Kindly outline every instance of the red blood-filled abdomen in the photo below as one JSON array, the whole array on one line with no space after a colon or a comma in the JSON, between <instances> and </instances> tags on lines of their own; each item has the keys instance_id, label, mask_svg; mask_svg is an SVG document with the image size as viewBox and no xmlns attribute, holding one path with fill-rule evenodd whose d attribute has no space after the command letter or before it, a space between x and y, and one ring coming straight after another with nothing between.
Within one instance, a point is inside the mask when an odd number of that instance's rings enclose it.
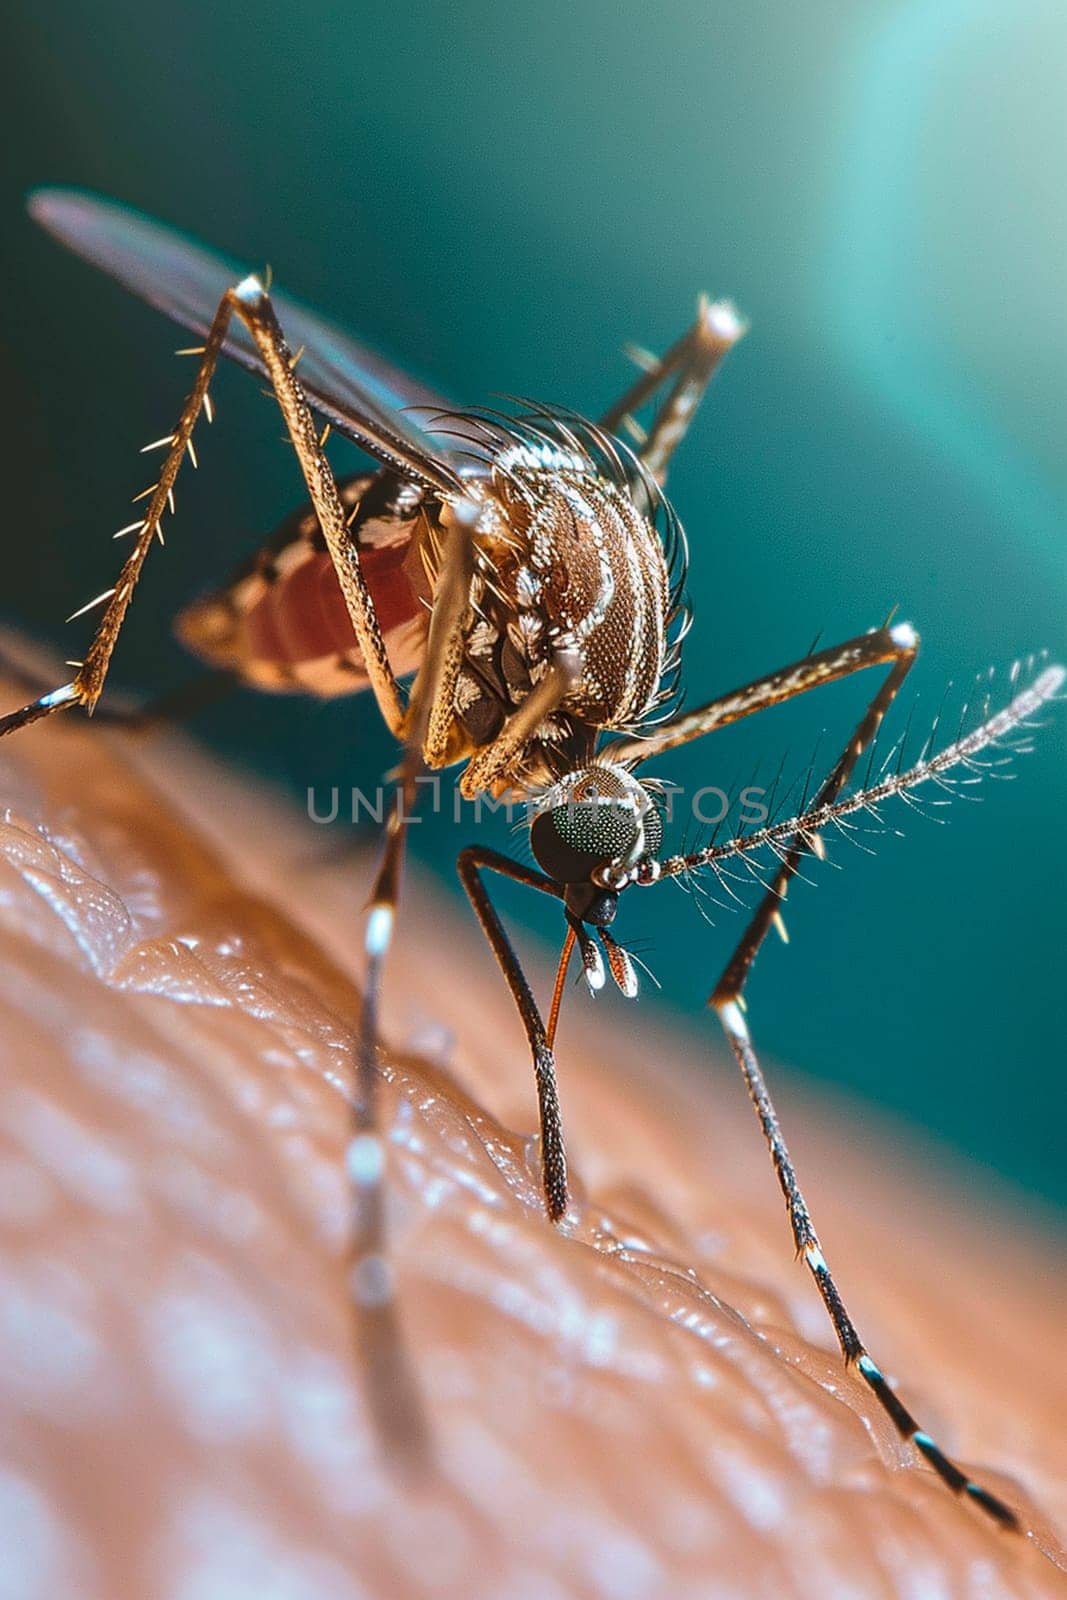
<instances>
[{"instance_id":1,"label":"red blood-filled abdomen","mask_svg":"<svg viewBox=\"0 0 1067 1600\"><path fill-rule=\"evenodd\" d=\"M322 547L314 517L307 512L287 524L257 558L227 589L188 608L179 619L178 634L196 653L258 687L275 690L301 690L323 696L356 692L368 685L363 659L330 556ZM415 670L420 663L427 629L429 588L415 536L418 522L401 525L372 524L367 533L381 542L360 542L360 562L394 672L400 677ZM354 504L351 484L344 499Z\"/></svg>"},{"instance_id":2,"label":"red blood-filled abdomen","mask_svg":"<svg viewBox=\"0 0 1067 1600\"><path fill-rule=\"evenodd\" d=\"M277 577L245 615L245 634L250 651L262 660L296 663L314 660L331 653L358 651L355 634L329 553L315 551L286 574ZM417 617L424 608L405 570L406 549L389 548L363 550L360 561L384 637Z\"/></svg>"}]
</instances>

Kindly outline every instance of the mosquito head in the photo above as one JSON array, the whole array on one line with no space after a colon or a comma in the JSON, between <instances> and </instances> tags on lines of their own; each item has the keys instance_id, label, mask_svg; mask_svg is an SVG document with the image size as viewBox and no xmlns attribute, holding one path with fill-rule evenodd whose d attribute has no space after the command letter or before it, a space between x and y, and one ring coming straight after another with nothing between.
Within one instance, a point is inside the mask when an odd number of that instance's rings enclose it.
<instances>
[{"instance_id":1,"label":"mosquito head","mask_svg":"<svg viewBox=\"0 0 1067 1600\"><path fill-rule=\"evenodd\" d=\"M606 763L577 770L556 783L541 799L531 825L531 849L543 872L567 888L565 903L571 913L585 922L603 928L614 919L618 893L642 873L647 872L661 845L663 834L662 818L650 792L623 767Z\"/></svg>"}]
</instances>

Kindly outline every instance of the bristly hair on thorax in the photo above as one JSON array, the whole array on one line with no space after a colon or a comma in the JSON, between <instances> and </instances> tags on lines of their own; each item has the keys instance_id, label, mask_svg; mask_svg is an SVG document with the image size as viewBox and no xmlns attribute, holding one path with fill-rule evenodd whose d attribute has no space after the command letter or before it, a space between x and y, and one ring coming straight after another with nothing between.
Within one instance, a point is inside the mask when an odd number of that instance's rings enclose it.
<instances>
[{"instance_id":1,"label":"bristly hair on thorax","mask_svg":"<svg viewBox=\"0 0 1067 1600\"><path fill-rule=\"evenodd\" d=\"M634 735L672 715L680 699L681 648L692 619L685 595L688 555L683 526L655 478L625 443L596 424L564 408L506 396L515 412L484 408L435 415L430 424L435 434L449 436L451 455L461 461L461 475L473 486L480 482L523 523L526 564L519 573L520 584L534 583L541 603L517 618L527 647L543 623L573 627L586 657L590 681L584 707L581 694L547 729L541 752L550 770L567 770L580 738L575 721ZM642 652L645 671L626 693L611 694L603 684L621 669L627 651ZM580 587L580 562L600 560L600 595L593 603L588 588L575 616L566 614ZM486 584L507 606L524 595L501 591L500 573L482 570ZM602 526L578 525L591 508ZM559 547L566 535L577 536L583 546ZM551 501L559 519L553 524L547 509ZM533 661L534 682L544 666ZM594 548L600 536L604 542L598 554Z\"/></svg>"}]
</instances>

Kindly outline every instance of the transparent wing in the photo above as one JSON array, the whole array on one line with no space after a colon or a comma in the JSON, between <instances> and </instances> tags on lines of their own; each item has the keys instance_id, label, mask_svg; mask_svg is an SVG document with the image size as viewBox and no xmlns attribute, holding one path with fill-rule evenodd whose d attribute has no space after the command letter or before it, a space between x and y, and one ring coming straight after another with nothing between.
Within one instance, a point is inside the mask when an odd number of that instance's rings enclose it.
<instances>
[{"instance_id":1,"label":"transparent wing","mask_svg":"<svg viewBox=\"0 0 1067 1600\"><path fill-rule=\"evenodd\" d=\"M436 488L455 488L455 439L433 435L432 418L453 409L443 398L371 352L299 302L272 290L271 299L291 349L300 351L299 376L313 406L331 425L382 461ZM246 276L249 270L142 214L111 201L78 190L42 189L31 195L28 208L33 218L67 247L111 275L139 297L201 336L205 335L225 291ZM224 353L249 370L264 375L264 368L248 329L235 318L228 333Z\"/></svg>"}]
</instances>

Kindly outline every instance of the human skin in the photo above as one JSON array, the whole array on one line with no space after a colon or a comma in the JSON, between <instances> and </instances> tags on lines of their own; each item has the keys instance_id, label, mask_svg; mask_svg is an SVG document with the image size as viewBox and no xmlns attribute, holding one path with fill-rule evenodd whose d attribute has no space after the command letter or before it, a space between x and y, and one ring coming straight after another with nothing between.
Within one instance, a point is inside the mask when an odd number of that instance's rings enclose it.
<instances>
[{"instance_id":1,"label":"human skin","mask_svg":"<svg viewBox=\"0 0 1067 1600\"><path fill-rule=\"evenodd\" d=\"M1026 1533L1008 1535L947 1490L899 1439L863 1384L844 1367L812 1283L793 1259L784 1212L754 1119L709 1020L707 1047L674 1039L619 1001L565 1009L558 1055L575 1193L562 1228L545 1220L538 1186L532 1076L508 996L470 918L414 885L388 976L380 1107L389 1138L389 1224L404 1345L428 1424L424 1458L404 1466L380 1431L346 1280L350 1201L344 1175L366 863L327 858L312 828L170 735L136 745L71 715L0 745L0 1539L3 1600L349 1600L457 1595L528 1600L797 1596L1025 1597L1067 1594L1067 1565L1055 1530L1067 1526L1063 1255L1018 1218L980 1214L977 1185L934 1190L916 1157L877 1128L779 1091L784 1122L830 1261L872 1352L929 1430L978 1478L1020 1510Z\"/></svg>"}]
</instances>

